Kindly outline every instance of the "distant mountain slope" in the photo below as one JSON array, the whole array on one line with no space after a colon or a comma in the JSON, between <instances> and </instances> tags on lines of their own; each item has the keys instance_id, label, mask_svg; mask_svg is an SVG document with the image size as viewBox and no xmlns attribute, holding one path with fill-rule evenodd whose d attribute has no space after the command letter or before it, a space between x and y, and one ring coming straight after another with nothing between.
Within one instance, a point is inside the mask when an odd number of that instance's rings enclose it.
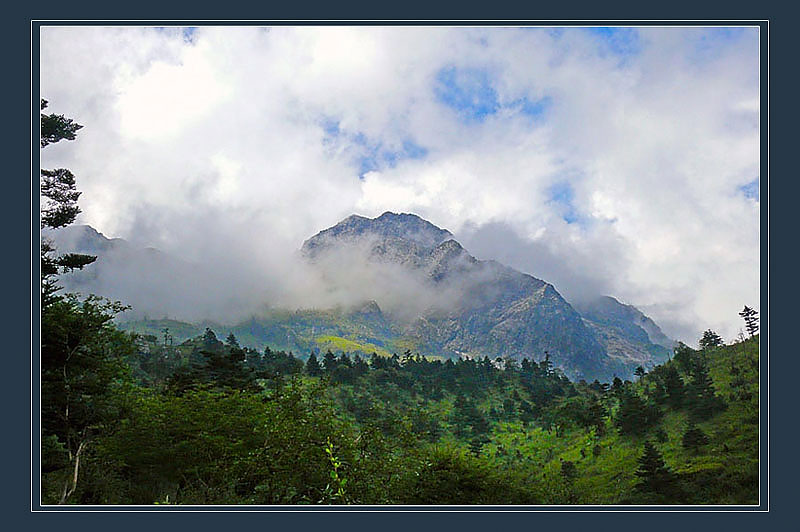
<instances>
[{"instance_id":1,"label":"distant mountain slope","mask_svg":"<svg viewBox=\"0 0 800 532\"><path fill-rule=\"evenodd\" d=\"M183 320L199 321L212 317L204 314L205 309L218 308L217 318L235 309L237 304L220 296L234 292L230 286L225 287L226 293L217 282L224 276L201 265L191 263L151 247L140 247L120 238L109 239L88 225L72 225L53 231L49 231L42 236L53 240L57 250L90 254L98 257L96 261L83 269L59 276L59 283L67 292L94 293L131 305L132 310L124 314L122 318L169 317L180 316Z\"/></svg>"},{"instance_id":2,"label":"distant mountain slope","mask_svg":"<svg viewBox=\"0 0 800 532\"><path fill-rule=\"evenodd\" d=\"M136 292L146 291L148 295L161 293L165 283L176 284L184 284L192 279L186 279L192 268L190 264L152 248L143 248L137 247L120 238L109 239L88 225L72 225L53 231L49 231L42 236L53 240L57 250L97 255L97 261L81 270L60 277L60 282L67 290L92 291L110 297L123 297L127 299Z\"/></svg>"},{"instance_id":3,"label":"distant mountain slope","mask_svg":"<svg viewBox=\"0 0 800 532\"><path fill-rule=\"evenodd\" d=\"M647 369L668 360L676 343L664 334L655 322L633 306L621 303L613 297L602 296L586 302L580 302L574 305L605 346L608 356L628 364L638 364Z\"/></svg>"}]
</instances>

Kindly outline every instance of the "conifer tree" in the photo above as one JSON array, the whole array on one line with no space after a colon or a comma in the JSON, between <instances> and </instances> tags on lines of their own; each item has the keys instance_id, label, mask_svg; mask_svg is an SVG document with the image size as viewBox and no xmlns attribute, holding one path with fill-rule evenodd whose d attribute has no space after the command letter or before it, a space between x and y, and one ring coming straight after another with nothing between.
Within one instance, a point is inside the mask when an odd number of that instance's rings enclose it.
<instances>
[{"instance_id":1,"label":"conifer tree","mask_svg":"<svg viewBox=\"0 0 800 532\"><path fill-rule=\"evenodd\" d=\"M207 350L218 349L220 343L214 331L207 327L203 335L202 340L203 344L203 348Z\"/></svg>"},{"instance_id":2,"label":"conifer tree","mask_svg":"<svg viewBox=\"0 0 800 532\"><path fill-rule=\"evenodd\" d=\"M678 372L671 363L663 368L663 380L667 404L673 408L677 409L682 406L684 399L684 384Z\"/></svg>"},{"instance_id":3,"label":"conifer tree","mask_svg":"<svg viewBox=\"0 0 800 532\"><path fill-rule=\"evenodd\" d=\"M691 380L689 384L686 388L686 403L688 407L691 420L704 420L709 418L715 413L724 408L724 404L720 398L716 395L714 386L708 372L708 368L706 364L703 360L698 360L691 370Z\"/></svg>"},{"instance_id":4,"label":"conifer tree","mask_svg":"<svg viewBox=\"0 0 800 532\"><path fill-rule=\"evenodd\" d=\"M723 345L723 339L716 333L710 329L709 329L704 332L702 337L699 342L700 349L706 349L716 347Z\"/></svg>"},{"instance_id":5,"label":"conifer tree","mask_svg":"<svg viewBox=\"0 0 800 532\"><path fill-rule=\"evenodd\" d=\"M641 434L660 420L662 414L660 409L655 405L646 402L634 392L625 388L620 396L620 404L616 416L615 423L621 434Z\"/></svg>"},{"instance_id":6,"label":"conifer tree","mask_svg":"<svg viewBox=\"0 0 800 532\"><path fill-rule=\"evenodd\" d=\"M75 176L64 167L52 170L40 169L40 194L46 200L41 207L41 228L57 229L73 223L80 212L77 201L81 194L76 188ZM51 240L43 238L41 242L40 256L41 272L41 302L43 308L59 299L55 294L59 289L54 278L58 274L80 269L96 260L95 256L74 253L58 254ZM62 140L75 140L76 132L83 127L62 115L41 113L40 146L42 148ZM43 110L48 106L48 102L42 98L39 110Z\"/></svg>"},{"instance_id":7,"label":"conifer tree","mask_svg":"<svg viewBox=\"0 0 800 532\"><path fill-rule=\"evenodd\" d=\"M682 441L682 446L686 449L692 450L696 452L700 447L707 444L709 440L705 433L691 420L683 436Z\"/></svg>"},{"instance_id":8,"label":"conifer tree","mask_svg":"<svg viewBox=\"0 0 800 532\"><path fill-rule=\"evenodd\" d=\"M235 363L244 362L246 357L244 350L240 346L238 341L233 332L231 332L226 339L226 346L228 349L228 354L231 360Z\"/></svg>"},{"instance_id":9,"label":"conifer tree","mask_svg":"<svg viewBox=\"0 0 800 532\"><path fill-rule=\"evenodd\" d=\"M744 319L746 326L747 330L751 338L757 333L759 328L757 316L758 312L748 306L744 306L744 309L738 314Z\"/></svg>"},{"instance_id":10,"label":"conifer tree","mask_svg":"<svg viewBox=\"0 0 800 532\"><path fill-rule=\"evenodd\" d=\"M681 490L676 476L666 465L660 453L650 442L646 441L644 445L644 451L638 462L638 468L635 474L640 480L636 486L636 490L659 502L676 503L680 501L681 495Z\"/></svg>"},{"instance_id":11,"label":"conifer tree","mask_svg":"<svg viewBox=\"0 0 800 532\"><path fill-rule=\"evenodd\" d=\"M317 376L321 374L321 368L316 356L315 353L312 352L306 362L305 370L308 376Z\"/></svg>"},{"instance_id":12,"label":"conifer tree","mask_svg":"<svg viewBox=\"0 0 800 532\"><path fill-rule=\"evenodd\" d=\"M328 349L323 357L322 365L325 372L330 373L336 368L338 362L335 355Z\"/></svg>"}]
</instances>

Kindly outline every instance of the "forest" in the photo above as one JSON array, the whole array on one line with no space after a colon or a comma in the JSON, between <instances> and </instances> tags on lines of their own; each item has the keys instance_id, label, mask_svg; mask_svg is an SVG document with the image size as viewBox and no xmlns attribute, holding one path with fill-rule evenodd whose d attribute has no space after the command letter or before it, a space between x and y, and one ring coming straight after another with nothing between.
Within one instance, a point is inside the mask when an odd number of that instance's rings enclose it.
<instances>
[{"instance_id":1,"label":"forest","mask_svg":"<svg viewBox=\"0 0 800 532\"><path fill-rule=\"evenodd\" d=\"M42 426L42 495L44 503L105 504L441 504L758 504L758 335L731 345L712 344L698 350L679 344L671 361L629 381L572 383L544 355L541 359L430 360L408 352L400 356L365 358L329 352L303 361L288 352L242 348L233 334L220 341L213 330L175 347L162 338L122 333L113 323L114 304L64 297L47 306L43 315Z\"/></svg>"}]
</instances>

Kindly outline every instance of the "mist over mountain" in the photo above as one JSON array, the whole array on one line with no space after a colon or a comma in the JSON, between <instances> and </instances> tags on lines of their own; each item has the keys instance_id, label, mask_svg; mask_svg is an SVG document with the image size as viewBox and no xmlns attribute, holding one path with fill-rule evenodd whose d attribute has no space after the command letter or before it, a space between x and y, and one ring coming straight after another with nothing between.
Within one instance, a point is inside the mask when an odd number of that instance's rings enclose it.
<instances>
[{"instance_id":1,"label":"mist over mountain","mask_svg":"<svg viewBox=\"0 0 800 532\"><path fill-rule=\"evenodd\" d=\"M53 231L44 231L42 237L53 240L57 250L83 253L97 256L97 260L83 269L60 276L60 283L67 292L92 293L123 302L133 308L120 316L122 320L169 317L189 321L213 320L225 322L238 320L262 309L266 294L245 275L239 275L219 267L217 263L199 263L186 260L150 247L140 247L120 238L110 239L88 225L72 225Z\"/></svg>"},{"instance_id":2,"label":"mist over mountain","mask_svg":"<svg viewBox=\"0 0 800 532\"><path fill-rule=\"evenodd\" d=\"M270 345L305 352L328 348L388 354L407 348L431 356L500 357L541 359L546 355L571 378L609 378L614 375L630 375L636 366L652 367L668 357L673 343L650 318L610 297L588 298L573 306L550 283L491 260L477 260L448 232L413 214L385 213L373 219L354 214L303 242L283 291L277 298L253 277L183 260L151 248L139 248L121 239L109 239L88 226L73 226L48 234L60 249L99 255L96 264L62 277L65 290L103 295L133 305L126 318L133 328L154 319L171 318L187 323L219 324L259 347ZM180 326L188 332L196 332L196 327Z\"/></svg>"},{"instance_id":3,"label":"mist over mountain","mask_svg":"<svg viewBox=\"0 0 800 532\"><path fill-rule=\"evenodd\" d=\"M301 251L336 287L359 281L341 273L369 265L369 270L385 274L389 285L393 272L402 271L403 286L415 281L415 316L403 323L403 334L419 340L421 350L456 356L542 357L548 352L556 365L572 376L607 375L626 372L622 367L640 364L649 367L668 356L671 343L654 323L640 312L607 298L584 304L589 313L585 318L563 298L551 284L491 260L481 261L472 256L447 232L414 215L387 212L375 219L353 216L307 240ZM378 303L382 303L381 294L370 294Z\"/></svg>"}]
</instances>

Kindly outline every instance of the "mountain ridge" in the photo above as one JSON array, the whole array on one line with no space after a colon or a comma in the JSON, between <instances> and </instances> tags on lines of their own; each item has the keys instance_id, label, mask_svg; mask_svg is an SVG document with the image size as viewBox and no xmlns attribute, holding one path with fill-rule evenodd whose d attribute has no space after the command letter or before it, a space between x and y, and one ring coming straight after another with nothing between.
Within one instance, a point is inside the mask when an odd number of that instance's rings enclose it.
<instances>
[{"instance_id":1,"label":"mountain ridge","mask_svg":"<svg viewBox=\"0 0 800 532\"><path fill-rule=\"evenodd\" d=\"M547 282L494 261L481 261L472 256L454 239L449 231L436 227L414 215L387 212L376 218L350 217L306 240L302 253L314 263L324 266L323 256L329 249L339 253L345 248L364 254L366 259L376 263L391 262L425 274L431 291L457 287L462 299L443 312L425 311L403 332L420 340L425 348L460 356L504 356L513 357L551 355L555 364L573 377L632 372L631 363L652 367L663 355L662 350L650 348L650 337L626 337L637 329L621 327L607 331L615 324L602 316L602 307L593 314L594 320L586 320ZM423 222L428 234L422 239L403 226L410 222L417 227ZM653 332L660 331L653 322Z\"/></svg>"},{"instance_id":2,"label":"mountain ridge","mask_svg":"<svg viewBox=\"0 0 800 532\"><path fill-rule=\"evenodd\" d=\"M447 231L413 214L387 212L375 218L353 215L305 240L300 253L314 268L327 268L326 256L332 253L356 262L360 268L378 268L374 277L384 284L402 282L419 283L409 297L420 294L430 297L431 305L425 306L409 320L399 320L376 298L365 297L363 302L338 309L295 312L274 309L229 326L216 325L247 338L255 347L265 345L307 353L320 347L319 338L342 338L341 345L378 347L384 352L411 349L430 356L502 357L542 359L548 353L554 364L573 379L610 378L615 375L629 377L637 365L649 368L669 357L672 343L652 320L632 306L605 295L593 302L571 305L552 284L492 260L477 260ZM146 280L157 276L158 260L143 260L137 254L152 255L145 248L136 248L122 239L109 239L89 226L78 226L69 230L72 244L81 243L77 248L63 248L106 256L109 267L120 266L119 254L137 267L122 271L130 278L132 269L145 268L136 275ZM65 275L67 288L94 293L92 280L104 279L99 288L108 290L108 276L99 258L99 271ZM175 268L163 275L173 280L182 279L181 265L165 253L158 256ZM213 326L218 321L192 320ZM347 263L334 263L336 267L347 269Z\"/></svg>"}]
</instances>

